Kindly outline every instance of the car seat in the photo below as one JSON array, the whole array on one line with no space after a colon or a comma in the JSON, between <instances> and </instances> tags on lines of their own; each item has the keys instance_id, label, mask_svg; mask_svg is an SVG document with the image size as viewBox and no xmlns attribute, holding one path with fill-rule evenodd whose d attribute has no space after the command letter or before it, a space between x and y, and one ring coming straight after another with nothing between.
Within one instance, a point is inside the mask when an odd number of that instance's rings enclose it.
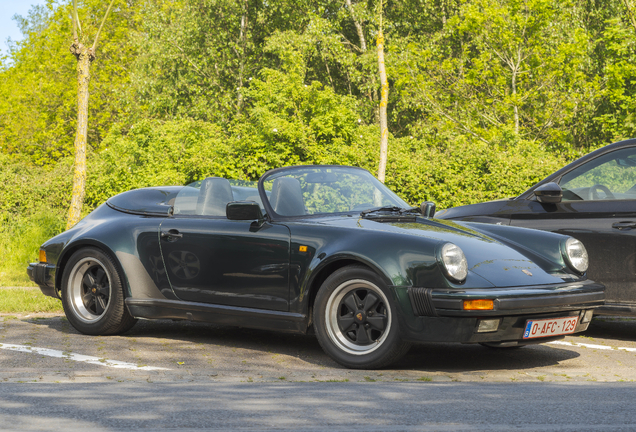
<instances>
[{"instance_id":1,"label":"car seat","mask_svg":"<svg viewBox=\"0 0 636 432\"><path fill-rule=\"evenodd\" d=\"M297 216L306 214L300 183L297 179L290 177L282 177L273 181L270 203L274 211L281 216Z\"/></svg>"},{"instance_id":2,"label":"car seat","mask_svg":"<svg viewBox=\"0 0 636 432\"><path fill-rule=\"evenodd\" d=\"M222 216L226 216L226 207L228 203L234 201L230 183L227 179L216 177L208 177L202 181L198 197L196 208L196 215Z\"/></svg>"}]
</instances>

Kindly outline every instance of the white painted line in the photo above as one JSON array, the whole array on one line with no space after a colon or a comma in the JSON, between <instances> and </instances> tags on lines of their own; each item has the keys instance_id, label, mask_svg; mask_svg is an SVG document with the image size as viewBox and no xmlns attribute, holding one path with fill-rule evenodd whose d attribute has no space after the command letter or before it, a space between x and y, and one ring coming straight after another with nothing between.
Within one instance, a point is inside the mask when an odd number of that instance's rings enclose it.
<instances>
[{"instance_id":1,"label":"white painted line","mask_svg":"<svg viewBox=\"0 0 636 432\"><path fill-rule=\"evenodd\" d=\"M561 345L572 346L583 347L587 348L605 350L613 350L614 348L609 346L580 343L573 343L562 341L552 341L547 343L550 344Z\"/></svg>"},{"instance_id":2,"label":"white painted line","mask_svg":"<svg viewBox=\"0 0 636 432\"><path fill-rule=\"evenodd\" d=\"M96 357L73 353L69 353L57 350L22 345L8 344L0 343L0 349L36 354L58 358L62 358L80 362L109 367L123 369L151 371L156 370L171 370L166 368L147 366L139 366L135 364L114 360L110 360Z\"/></svg>"},{"instance_id":3,"label":"white painted line","mask_svg":"<svg viewBox=\"0 0 636 432\"><path fill-rule=\"evenodd\" d=\"M622 350L630 352L636 352L636 348L620 347L613 347L609 346L599 345L580 343L574 343L563 341L554 341L546 343L551 344L583 347L587 348L605 350Z\"/></svg>"}]
</instances>

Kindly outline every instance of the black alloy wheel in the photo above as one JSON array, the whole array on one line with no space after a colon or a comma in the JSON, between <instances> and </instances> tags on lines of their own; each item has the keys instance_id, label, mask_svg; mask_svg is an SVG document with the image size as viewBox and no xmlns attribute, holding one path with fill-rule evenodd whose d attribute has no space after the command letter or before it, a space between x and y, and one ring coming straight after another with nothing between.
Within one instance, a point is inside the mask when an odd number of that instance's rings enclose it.
<instances>
[{"instance_id":1,"label":"black alloy wheel","mask_svg":"<svg viewBox=\"0 0 636 432\"><path fill-rule=\"evenodd\" d=\"M388 301L379 288L364 280L350 280L338 287L338 295L332 296L329 301L327 314L328 318L327 327L331 337L336 337L345 349L354 353L362 351L369 352L378 347L388 334L390 327L390 312L387 308Z\"/></svg>"},{"instance_id":2,"label":"black alloy wheel","mask_svg":"<svg viewBox=\"0 0 636 432\"><path fill-rule=\"evenodd\" d=\"M387 288L381 278L366 266L356 265L341 268L328 277L321 287L316 297L313 313L315 331L322 348L337 362L349 368L371 369L384 367L396 361L408 351L410 345L400 339L395 307L391 301Z\"/></svg>"},{"instance_id":3,"label":"black alloy wheel","mask_svg":"<svg viewBox=\"0 0 636 432\"><path fill-rule=\"evenodd\" d=\"M86 334L97 335L118 334L129 330L136 322L124 305L124 296L122 283L112 258L99 249L90 247L79 250L74 253L65 266L62 281L62 301L65 313L70 323L79 331Z\"/></svg>"}]
</instances>

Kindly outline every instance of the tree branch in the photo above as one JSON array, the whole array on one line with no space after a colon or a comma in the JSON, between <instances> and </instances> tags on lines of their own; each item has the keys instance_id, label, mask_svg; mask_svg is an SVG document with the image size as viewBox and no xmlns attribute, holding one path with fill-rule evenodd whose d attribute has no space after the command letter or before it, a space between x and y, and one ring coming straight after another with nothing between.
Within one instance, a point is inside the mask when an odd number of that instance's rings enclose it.
<instances>
[{"instance_id":1,"label":"tree branch","mask_svg":"<svg viewBox=\"0 0 636 432\"><path fill-rule=\"evenodd\" d=\"M80 42L79 41L77 30L77 25L78 27L79 22L77 14L77 9L76 0L73 0L72 22L73 24L73 36L74 42L76 45ZM80 27L80 31L81 33L81 29Z\"/></svg>"},{"instance_id":2,"label":"tree branch","mask_svg":"<svg viewBox=\"0 0 636 432\"><path fill-rule=\"evenodd\" d=\"M94 42L90 50L93 55L95 55L95 52L99 37L104 24L110 12L112 6L115 0L111 0L111 1L106 12L98 30L97 34L96 34Z\"/></svg>"}]
</instances>

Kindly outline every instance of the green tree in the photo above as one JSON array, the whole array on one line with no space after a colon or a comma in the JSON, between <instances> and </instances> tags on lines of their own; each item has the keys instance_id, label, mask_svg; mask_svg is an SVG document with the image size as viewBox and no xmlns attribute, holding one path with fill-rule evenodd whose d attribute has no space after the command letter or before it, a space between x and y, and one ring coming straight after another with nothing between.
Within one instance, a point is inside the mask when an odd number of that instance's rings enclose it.
<instances>
[{"instance_id":1,"label":"green tree","mask_svg":"<svg viewBox=\"0 0 636 432\"><path fill-rule=\"evenodd\" d=\"M428 121L426 127L452 135L462 134L487 143L498 141L509 133L519 138L538 142L548 147L559 149L580 145L583 140L575 133L577 121L592 119L602 88L599 78L588 74L588 60L594 45L585 29L578 25L575 17L578 7L568 2L557 3L547 0L475 0L463 4L456 15L447 20L446 25L427 43L415 43L403 54L399 71L403 73L403 79L399 83L403 96L427 115Z\"/></svg>"},{"instance_id":2,"label":"green tree","mask_svg":"<svg viewBox=\"0 0 636 432\"><path fill-rule=\"evenodd\" d=\"M622 0L615 15L607 19L601 36L601 40L604 51L602 70L605 80L604 103L596 120L601 128L603 141L613 141L635 137L636 135L636 4L632 0Z\"/></svg>"},{"instance_id":3,"label":"green tree","mask_svg":"<svg viewBox=\"0 0 636 432\"><path fill-rule=\"evenodd\" d=\"M76 0L73 0L72 20L73 26L73 42L70 47L70 51L77 59L78 102L77 107L77 128L74 146L75 151L74 164L73 187L66 228L68 229L75 225L80 219L85 195L87 138L90 67L96 56L96 49L103 26L111 10L114 0L110 2L99 27L93 39L92 45L89 49L87 42L89 38L82 30L78 14Z\"/></svg>"},{"instance_id":4,"label":"green tree","mask_svg":"<svg viewBox=\"0 0 636 432\"><path fill-rule=\"evenodd\" d=\"M129 95L131 121L147 117L154 118L171 119L184 117L215 122L226 125L243 112L245 90L249 83L264 66L271 65L272 60L264 51L266 38L280 28L294 28L307 10L309 2L302 1L293 3L282 1L263 2L255 0L190 0L160 1L148 1L143 27L136 40L140 55L135 64L132 84Z\"/></svg>"},{"instance_id":5,"label":"green tree","mask_svg":"<svg viewBox=\"0 0 636 432\"><path fill-rule=\"evenodd\" d=\"M0 151L4 153L28 155L32 163L38 165L54 163L61 158L73 154L74 135L77 128L77 82L68 78L74 75L77 63L69 54L69 46L72 42L71 5L67 2L58 3L51 0L45 6L33 8L27 17L17 17L25 39L14 44L8 56L3 59L0 71ZM100 54L95 60L89 87L91 98L88 106L90 121L87 131L88 148L97 149L114 121L121 116L121 95L128 82L128 73L134 54L134 48L128 39L129 31L137 26L139 5L135 1L128 3L118 3L114 5L113 13L103 27L100 48ZM104 3L97 0L83 0L77 4L85 35L94 35L104 12Z\"/></svg>"}]
</instances>

